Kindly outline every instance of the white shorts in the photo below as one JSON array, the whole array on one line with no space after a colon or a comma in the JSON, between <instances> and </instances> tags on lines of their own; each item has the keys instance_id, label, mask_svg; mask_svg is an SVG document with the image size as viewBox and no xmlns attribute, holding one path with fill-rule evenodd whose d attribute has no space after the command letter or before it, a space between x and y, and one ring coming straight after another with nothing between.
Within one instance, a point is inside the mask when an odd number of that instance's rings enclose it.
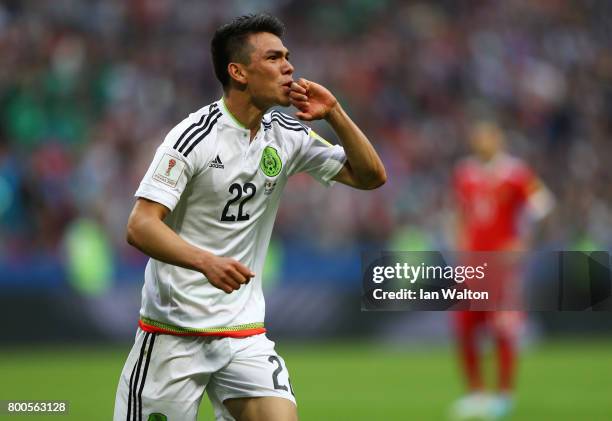
<instances>
[{"instance_id":1,"label":"white shorts","mask_svg":"<svg viewBox=\"0 0 612 421\"><path fill-rule=\"evenodd\" d=\"M204 391L208 392L217 420L234 420L222 403L227 399L234 398L271 396L284 398L296 403L286 366L282 358L274 351L274 343L263 334L242 338L198 337L178 336L145 332L138 328L135 342L121 374L115 400L114 421L195 421Z\"/></svg>"}]
</instances>

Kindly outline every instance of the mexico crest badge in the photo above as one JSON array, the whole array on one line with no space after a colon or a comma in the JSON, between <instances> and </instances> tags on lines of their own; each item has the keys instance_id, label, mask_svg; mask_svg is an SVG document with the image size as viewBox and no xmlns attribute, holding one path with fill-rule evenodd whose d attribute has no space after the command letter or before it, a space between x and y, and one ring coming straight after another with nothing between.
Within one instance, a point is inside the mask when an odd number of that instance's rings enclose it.
<instances>
[{"instance_id":1,"label":"mexico crest badge","mask_svg":"<svg viewBox=\"0 0 612 421\"><path fill-rule=\"evenodd\" d=\"M282 168L282 162L280 157L276 149L267 145L263 151L262 157L260 163L260 167L264 174L269 177L273 177L277 176L280 172Z\"/></svg>"}]
</instances>

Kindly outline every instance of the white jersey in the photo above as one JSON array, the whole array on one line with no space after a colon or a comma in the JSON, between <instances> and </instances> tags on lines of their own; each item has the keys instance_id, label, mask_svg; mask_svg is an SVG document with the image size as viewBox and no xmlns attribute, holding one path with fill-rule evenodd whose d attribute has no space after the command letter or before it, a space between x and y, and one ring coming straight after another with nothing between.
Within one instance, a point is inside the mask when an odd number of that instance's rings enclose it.
<instances>
[{"instance_id":1,"label":"white jersey","mask_svg":"<svg viewBox=\"0 0 612 421\"><path fill-rule=\"evenodd\" d=\"M264 316L265 308L261 278L266 254L282 191L290 175L306 171L324 185L332 185L331 180L341 169L346 159L343 148L338 145L332 146L297 120L277 111L266 114L254 139L249 143L250 133L229 113L222 99L193 113L171 130L158 150L135 195L162 204L171 210L164 222L187 242L216 255L236 259L257 274L248 284L228 294L210 284L202 273L165 263L151 258L146 266L139 325L145 331L185 335L209 335L242 337L264 332Z\"/></svg>"}]
</instances>

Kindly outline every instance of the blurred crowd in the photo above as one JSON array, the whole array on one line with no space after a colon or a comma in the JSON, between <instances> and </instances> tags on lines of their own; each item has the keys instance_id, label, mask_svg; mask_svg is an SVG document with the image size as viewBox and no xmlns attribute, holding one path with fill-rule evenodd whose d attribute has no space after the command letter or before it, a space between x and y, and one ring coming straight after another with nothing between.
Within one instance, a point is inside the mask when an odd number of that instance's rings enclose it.
<instances>
[{"instance_id":1,"label":"blurred crowd","mask_svg":"<svg viewBox=\"0 0 612 421\"><path fill-rule=\"evenodd\" d=\"M605 163L612 155L612 6L609 2L549 0L411 2L387 0L294 1L108 0L53 0L0 2L0 253L4 258L32 253L59 254L74 223L83 218L97 222L118 256L133 253L124 242L124 228L138 183L167 131L191 112L221 97L221 91L210 64L209 42L216 27L243 13L266 11L281 17L287 28L285 40L298 76L325 84L335 94L379 150L388 170L388 184L374 192L358 192L340 185L326 191L306 176L297 176L289 185L277 220L276 234L285 241L309 242L323 248L351 247L357 244L388 246L403 232L414 232L432 245L450 246L444 232L453 211L450 184L454 164L468 152L466 134L475 119L495 119L504 130L510 151L526 159L557 198L557 205L538 241L556 248L588 247L603 249L612 247L612 166ZM335 142L327 126L316 123L315 130Z\"/></svg>"}]
</instances>

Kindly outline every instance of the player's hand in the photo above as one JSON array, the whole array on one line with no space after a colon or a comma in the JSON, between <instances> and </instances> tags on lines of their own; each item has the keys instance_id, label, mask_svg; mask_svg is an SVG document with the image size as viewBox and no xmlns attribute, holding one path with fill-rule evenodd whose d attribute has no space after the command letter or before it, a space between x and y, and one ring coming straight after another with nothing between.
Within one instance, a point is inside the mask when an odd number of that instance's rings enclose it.
<instances>
[{"instance_id":1,"label":"player's hand","mask_svg":"<svg viewBox=\"0 0 612 421\"><path fill-rule=\"evenodd\" d=\"M302 120L308 121L326 118L331 111L337 104L337 100L330 91L317 83L301 78L291 84L290 101L299 111L294 115Z\"/></svg>"},{"instance_id":2,"label":"player's hand","mask_svg":"<svg viewBox=\"0 0 612 421\"><path fill-rule=\"evenodd\" d=\"M242 284L247 284L256 274L239 262L233 259L225 257L212 256L212 258L207 262L206 266L202 271L210 283L217 288L222 290L228 294L240 288Z\"/></svg>"}]
</instances>

